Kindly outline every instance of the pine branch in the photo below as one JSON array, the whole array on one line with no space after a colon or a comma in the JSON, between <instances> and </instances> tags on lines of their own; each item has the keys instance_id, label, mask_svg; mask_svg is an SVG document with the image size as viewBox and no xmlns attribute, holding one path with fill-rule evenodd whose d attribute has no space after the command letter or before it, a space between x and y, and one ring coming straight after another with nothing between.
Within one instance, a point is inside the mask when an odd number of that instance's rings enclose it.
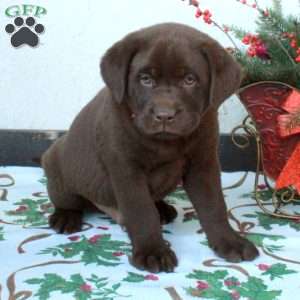
<instances>
[{"instance_id":1,"label":"pine branch","mask_svg":"<svg viewBox=\"0 0 300 300\"><path fill-rule=\"evenodd\" d=\"M230 25L229 30L233 32L234 35L237 39L242 40L244 36L248 34L248 32L243 29L236 26L231 26Z\"/></svg>"},{"instance_id":2,"label":"pine branch","mask_svg":"<svg viewBox=\"0 0 300 300\"><path fill-rule=\"evenodd\" d=\"M283 15L282 10L282 5L281 0L273 0L273 9L277 14L281 16Z\"/></svg>"},{"instance_id":3,"label":"pine branch","mask_svg":"<svg viewBox=\"0 0 300 300\"><path fill-rule=\"evenodd\" d=\"M291 62L292 66L296 66L296 64L294 60L291 56L288 51L277 37L274 37L274 39L278 44L279 46L286 55L290 62Z\"/></svg>"}]
</instances>

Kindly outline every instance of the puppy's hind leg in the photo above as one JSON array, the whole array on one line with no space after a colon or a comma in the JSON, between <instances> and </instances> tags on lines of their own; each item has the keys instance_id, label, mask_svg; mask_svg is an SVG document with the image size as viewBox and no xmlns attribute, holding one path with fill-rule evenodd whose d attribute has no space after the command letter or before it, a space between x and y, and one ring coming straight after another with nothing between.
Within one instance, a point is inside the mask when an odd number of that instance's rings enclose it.
<instances>
[{"instance_id":1,"label":"puppy's hind leg","mask_svg":"<svg viewBox=\"0 0 300 300\"><path fill-rule=\"evenodd\" d=\"M63 189L60 188L62 184L57 184L53 179L49 178L47 183L49 196L55 208L54 212L49 218L49 223L50 227L54 229L58 233L64 233L69 234L80 231L82 227L83 210L85 205L86 200L80 196L67 192Z\"/></svg>"},{"instance_id":2,"label":"puppy's hind leg","mask_svg":"<svg viewBox=\"0 0 300 300\"><path fill-rule=\"evenodd\" d=\"M163 200L158 200L160 201L156 201L155 204L160 216L160 221L162 225L168 224L172 222L177 216L177 212L174 206L173 206L169 204Z\"/></svg>"}]
</instances>

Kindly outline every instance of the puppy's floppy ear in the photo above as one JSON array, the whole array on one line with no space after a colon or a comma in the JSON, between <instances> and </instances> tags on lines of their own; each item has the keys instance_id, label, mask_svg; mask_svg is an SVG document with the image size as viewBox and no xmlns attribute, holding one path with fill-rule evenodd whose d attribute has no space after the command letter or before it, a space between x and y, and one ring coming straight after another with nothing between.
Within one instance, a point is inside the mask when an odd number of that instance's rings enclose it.
<instances>
[{"instance_id":1,"label":"puppy's floppy ear","mask_svg":"<svg viewBox=\"0 0 300 300\"><path fill-rule=\"evenodd\" d=\"M241 83L242 75L241 69L239 65L235 60L232 55L227 52L221 45L214 40L210 38L206 38L202 45L202 50L207 60L210 72L209 106L218 107L221 103L235 92L239 88Z\"/></svg>"},{"instance_id":2,"label":"puppy's floppy ear","mask_svg":"<svg viewBox=\"0 0 300 300\"><path fill-rule=\"evenodd\" d=\"M100 67L102 76L104 81L111 91L113 96L114 100L120 103L124 100L127 90L128 76L129 72L130 64L134 56L137 51L137 44L135 36L132 34L130 34L112 46L104 55L101 61Z\"/></svg>"}]
</instances>

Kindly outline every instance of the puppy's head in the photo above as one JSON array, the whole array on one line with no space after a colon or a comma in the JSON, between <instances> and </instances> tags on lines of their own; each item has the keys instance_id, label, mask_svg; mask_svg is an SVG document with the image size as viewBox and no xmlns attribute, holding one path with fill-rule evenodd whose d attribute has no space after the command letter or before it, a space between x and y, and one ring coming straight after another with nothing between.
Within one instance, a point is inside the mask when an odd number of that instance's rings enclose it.
<instances>
[{"instance_id":1,"label":"puppy's head","mask_svg":"<svg viewBox=\"0 0 300 300\"><path fill-rule=\"evenodd\" d=\"M101 70L103 78L112 93L114 100L123 105L127 105L132 115L135 126L144 134L160 139L175 139L179 137L186 136L193 132L199 125L202 116L208 108L216 108L239 87L241 78L240 68L231 56L215 40L193 28L184 25L168 23L150 27L130 34L110 48L104 56L101 63Z\"/></svg>"}]
</instances>

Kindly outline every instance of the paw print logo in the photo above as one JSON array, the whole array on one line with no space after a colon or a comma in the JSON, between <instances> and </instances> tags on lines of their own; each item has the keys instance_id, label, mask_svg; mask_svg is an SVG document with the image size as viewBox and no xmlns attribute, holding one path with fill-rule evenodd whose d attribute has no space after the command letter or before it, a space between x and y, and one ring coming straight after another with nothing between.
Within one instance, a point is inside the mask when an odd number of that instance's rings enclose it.
<instances>
[{"instance_id":1,"label":"paw print logo","mask_svg":"<svg viewBox=\"0 0 300 300\"><path fill-rule=\"evenodd\" d=\"M11 42L12 46L17 47L22 46L20 45L26 44L32 47L36 47L39 43L39 39L38 35L44 32L45 28L42 24L36 24L35 18L31 17L26 18L25 23L23 18L21 17L16 17L14 20L14 24L7 24L5 28L5 31L9 34L11 34Z\"/></svg>"}]
</instances>

